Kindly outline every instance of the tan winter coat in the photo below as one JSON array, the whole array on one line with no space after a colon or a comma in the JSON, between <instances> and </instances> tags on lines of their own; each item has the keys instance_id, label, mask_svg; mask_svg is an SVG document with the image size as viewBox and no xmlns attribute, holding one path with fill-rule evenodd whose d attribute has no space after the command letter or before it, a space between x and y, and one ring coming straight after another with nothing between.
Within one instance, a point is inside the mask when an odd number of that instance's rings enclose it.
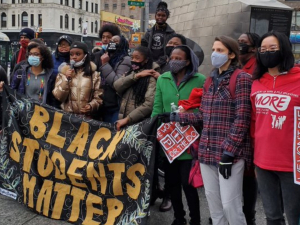
<instances>
[{"instance_id":1,"label":"tan winter coat","mask_svg":"<svg viewBox=\"0 0 300 225\"><path fill-rule=\"evenodd\" d=\"M102 104L102 100L101 98L102 92L99 87L100 87L100 79L99 72L96 71L96 65L91 61L91 68L93 73L92 76L84 76L84 71L82 70L77 71L72 80L68 81L65 75L70 66L66 64L62 66L57 76L54 90L52 92L55 98L61 102L62 102L61 106L63 110L70 113L81 114L80 110L88 104L92 107L91 113L96 112Z\"/></svg>"},{"instance_id":2,"label":"tan winter coat","mask_svg":"<svg viewBox=\"0 0 300 225\"><path fill-rule=\"evenodd\" d=\"M119 120L128 117L129 119L129 124L126 125L131 125L141 121L149 117L150 117L153 107L155 93L156 87L156 79L152 76L150 77L148 87L145 96L145 102L138 106L135 106L135 97L133 94L133 86L137 80L135 78L135 72L131 72L128 76L123 76L114 82L114 87L118 94L121 98L121 104L119 114ZM153 63L153 69L159 72L159 66L157 63Z\"/></svg>"}]
</instances>

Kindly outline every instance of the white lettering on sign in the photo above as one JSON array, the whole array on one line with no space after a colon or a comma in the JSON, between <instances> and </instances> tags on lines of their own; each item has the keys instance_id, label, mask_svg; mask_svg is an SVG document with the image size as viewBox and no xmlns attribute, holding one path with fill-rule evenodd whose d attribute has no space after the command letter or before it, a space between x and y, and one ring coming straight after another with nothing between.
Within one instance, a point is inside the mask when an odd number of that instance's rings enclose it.
<instances>
[{"instance_id":1,"label":"white lettering on sign","mask_svg":"<svg viewBox=\"0 0 300 225\"><path fill-rule=\"evenodd\" d=\"M288 107L289 104L291 100L291 98L290 96L275 94L257 94L256 97L255 102L256 108L262 108L272 110L270 111L278 113L280 111L285 111Z\"/></svg>"}]
</instances>

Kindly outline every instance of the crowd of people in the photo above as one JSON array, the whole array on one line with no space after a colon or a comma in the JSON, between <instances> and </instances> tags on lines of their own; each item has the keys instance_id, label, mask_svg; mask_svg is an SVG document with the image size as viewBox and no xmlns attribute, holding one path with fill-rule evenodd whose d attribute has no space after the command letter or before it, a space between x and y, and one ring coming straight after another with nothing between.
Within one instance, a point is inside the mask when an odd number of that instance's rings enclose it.
<instances>
[{"instance_id":1,"label":"crowd of people","mask_svg":"<svg viewBox=\"0 0 300 225\"><path fill-rule=\"evenodd\" d=\"M173 225L187 225L186 214L182 200L182 188L186 197L189 210L190 225L197 225L201 223L199 199L197 189L188 182L193 160L193 150L199 161L212 224L217 225L255 225L255 208L258 190L261 196L268 225L283 225L286 217L289 225L300 225L300 187L294 183L293 160L294 106L300 106L300 68L294 66L294 58L289 40L284 34L274 31L269 32L261 37L254 33L244 33L236 40L227 36L216 37L212 46L211 62L214 69L205 76L198 72L199 60L187 43L185 36L175 32L166 22L170 15L167 4L160 1L156 11L156 24L146 33L138 47L133 52L131 56L128 55L129 44L116 25L109 24L102 26L98 34L103 44L101 50L91 55L86 44L74 40L68 35L62 35L57 41L57 47L52 56L48 49L40 39L34 39L34 32L27 27L20 32L20 50L15 53L11 62L11 76L10 87L40 102L63 110L67 112L115 124L117 130L142 121L147 118L158 116L164 124L174 120L182 125L193 125L201 135L200 140L171 163L166 158L161 147L158 152L162 160L165 173L164 187L154 178L151 204L159 197L163 199L159 208L163 213L173 208L174 214ZM198 104L192 104L187 110L182 109L178 112L172 112L171 103L178 105L180 101L189 99L192 91L203 90L198 98ZM0 90L8 82L5 71L0 68Z\"/></svg>"}]
</instances>

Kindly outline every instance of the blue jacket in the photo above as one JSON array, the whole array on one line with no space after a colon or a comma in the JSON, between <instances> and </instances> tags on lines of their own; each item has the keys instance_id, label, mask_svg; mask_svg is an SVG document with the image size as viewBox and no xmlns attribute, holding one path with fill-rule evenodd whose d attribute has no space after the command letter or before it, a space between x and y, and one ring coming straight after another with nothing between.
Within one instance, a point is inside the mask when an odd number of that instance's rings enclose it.
<instances>
[{"instance_id":1,"label":"blue jacket","mask_svg":"<svg viewBox=\"0 0 300 225\"><path fill-rule=\"evenodd\" d=\"M54 66L53 71L53 72L56 76L58 73L58 69L61 64L65 62L69 63L67 62L69 62L69 57L67 58L59 56L57 56L56 58L55 53L53 53L52 56Z\"/></svg>"},{"instance_id":2,"label":"blue jacket","mask_svg":"<svg viewBox=\"0 0 300 225\"><path fill-rule=\"evenodd\" d=\"M57 74L54 73L52 69L48 69L47 71L46 69L46 74L44 92L42 103L43 104L47 104L49 105L60 109L60 102L53 97L52 91L54 88ZM30 66L27 64L21 66L21 69L17 70L14 75L12 80L11 87L13 89L17 90L20 94L25 94L25 88L27 81L27 73Z\"/></svg>"}]
</instances>

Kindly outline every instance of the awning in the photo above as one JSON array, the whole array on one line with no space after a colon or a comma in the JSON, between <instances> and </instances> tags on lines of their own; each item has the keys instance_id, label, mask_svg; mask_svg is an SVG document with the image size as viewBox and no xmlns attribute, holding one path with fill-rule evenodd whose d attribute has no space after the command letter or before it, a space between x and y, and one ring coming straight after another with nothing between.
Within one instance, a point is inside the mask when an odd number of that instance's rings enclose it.
<instances>
[{"instance_id":1,"label":"awning","mask_svg":"<svg viewBox=\"0 0 300 225\"><path fill-rule=\"evenodd\" d=\"M252 6L262 7L273 8L277 8L285 10L292 10L294 9L276 0L237 0L247 5Z\"/></svg>"}]
</instances>

